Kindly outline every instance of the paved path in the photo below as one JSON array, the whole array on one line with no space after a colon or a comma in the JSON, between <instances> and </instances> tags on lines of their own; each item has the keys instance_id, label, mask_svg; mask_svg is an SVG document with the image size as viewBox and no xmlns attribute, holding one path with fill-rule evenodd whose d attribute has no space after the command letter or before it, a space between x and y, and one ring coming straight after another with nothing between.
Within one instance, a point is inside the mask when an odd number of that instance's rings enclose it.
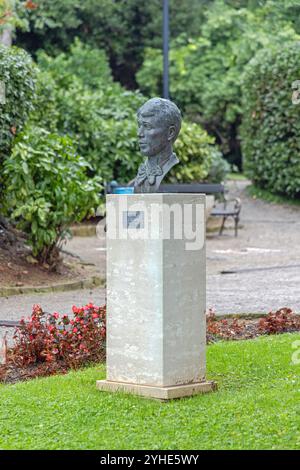
<instances>
[{"instance_id":1,"label":"paved path","mask_svg":"<svg viewBox=\"0 0 300 470\"><path fill-rule=\"evenodd\" d=\"M232 230L227 230L222 238L215 236L207 240L207 307L213 307L217 314L238 313L261 313L287 306L300 313L300 208L296 207L271 204L260 200L255 200L247 196L246 187L248 182L238 182L230 184L230 191L232 195L239 196L242 200L241 224L243 228L239 232L238 238L232 237ZM233 274L221 274L221 271L237 271Z\"/></svg>"},{"instance_id":2,"label":"paved path","mask_svg":"<svg viewBox=\"0 0 300 470\"><path fill-rule=\"evenodd\" d=\"M85 289L74 291L53 293L34 294L13 296L6 298L1 298L0 320L7 319L12 320L16 320L24 316L29 316L31 312L33 304L40 304L44 310L52 313L56 311L60 313L72 313L72 305L83 306L91 301L97 305L101 305L105 303L105 289L101 288L97 288L95 289Z\"/></svg>"},{"instance_id":3,"label":"paved path","mask_svg":"<svg viewBox=\"0 0 300 470\"><path fill-rule=\"evenodd\" d=\"M231 313L263 313L286 306L291 307L300 314L300 209L287 206L279 206L248 198L245 188L248 182L235 182L230 185L231 194L242 197L241 227L238 238L233 237L233 231L229 228L222 237L216 236L209 237L207 241L207 308L213 308L219 315ZM83 290L61 293L37 294L0 298L0 319L15 319L30 314L33 303L39 303L46 311L70 312L72 305L83 305L91 300L96 304L103 304L105 300L105 291L102 287L91 290ZM66 249L80 256L87 262L96 264L100 273L105 273L105 239L103 232L101 237L76 237L67 244ZM231 274L221 274L222 271L235 271Z\"/></svg>"}]
</instances>

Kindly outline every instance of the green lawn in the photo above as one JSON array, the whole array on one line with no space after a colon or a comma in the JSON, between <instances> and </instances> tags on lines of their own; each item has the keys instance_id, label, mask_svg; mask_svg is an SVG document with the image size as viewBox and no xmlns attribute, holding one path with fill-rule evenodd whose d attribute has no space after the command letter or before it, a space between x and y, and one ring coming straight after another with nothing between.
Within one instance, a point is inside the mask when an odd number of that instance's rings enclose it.
<instances>
[{"instance_id":1,"label":"green lawn","mask_svg":"<svg viewBox=\"0 0 300 470\"><path fill-rule=\"evenodd\" d=\"M300 340L300 334L286 334L247 341L220 343L208 347L208 378L218 381L219 391L210 394L164 403L127 395L105 393L96 390L95 381L105 376L105 370L102 365L66 375L34 380L26 383L0 387L0 449L197 449L300 449L300 365L292 365L293 341Z\"/></svg>"},{"instance_id":2,"label":"green lawn","mask_svg":"<svg viewBox=\"0 0 300 470\"><path fill-rule=\"evenodd\" d=\"M232 172L228 174L227 177L228 180L241 181L249 179L242 173L236 173Z\"/></svg>"}]
</instances>

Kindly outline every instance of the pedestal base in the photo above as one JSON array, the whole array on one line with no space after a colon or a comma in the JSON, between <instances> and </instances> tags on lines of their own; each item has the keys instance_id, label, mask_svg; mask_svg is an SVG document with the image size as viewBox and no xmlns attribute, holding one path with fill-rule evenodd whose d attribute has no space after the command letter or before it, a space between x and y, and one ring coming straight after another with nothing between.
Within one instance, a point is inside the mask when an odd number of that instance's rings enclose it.
<instances>
[{"instance_id":1,"label":"pedestal base","mask_svg":"<svg viewBox=\"0 0 300 470\"><path fill-rule=\"evenodd\" d=\"M142 385L104 380L99 380L96 384L98 389L102 391L115 392L123 392L160 400L167 400L186 397L198 394L211 392L217 389L217 386L215 382L201 382L189 384L166 387L162 387Z\"/></svg>"}]
</instances>

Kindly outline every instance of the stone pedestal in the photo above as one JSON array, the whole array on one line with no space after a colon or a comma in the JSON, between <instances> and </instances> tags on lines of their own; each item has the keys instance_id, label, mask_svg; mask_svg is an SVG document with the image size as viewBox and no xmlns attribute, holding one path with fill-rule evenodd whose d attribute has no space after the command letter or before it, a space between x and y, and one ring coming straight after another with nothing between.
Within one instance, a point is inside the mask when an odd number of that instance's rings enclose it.
<instances>
[{"instance_id":1,"label":"stone pedestal","mask_svg":"<svg viewBox=\"0 0 300 470\"><path fill-rule=\"evenodd\" d=\"M214 389L214 384L205 380L206 323L205 318L205 196L198 194L153 194L107 195L107 379L96 382L99 390L112 391L122 390L131 393L166 400L210 391Z\"/></svg>"}]
</instances>

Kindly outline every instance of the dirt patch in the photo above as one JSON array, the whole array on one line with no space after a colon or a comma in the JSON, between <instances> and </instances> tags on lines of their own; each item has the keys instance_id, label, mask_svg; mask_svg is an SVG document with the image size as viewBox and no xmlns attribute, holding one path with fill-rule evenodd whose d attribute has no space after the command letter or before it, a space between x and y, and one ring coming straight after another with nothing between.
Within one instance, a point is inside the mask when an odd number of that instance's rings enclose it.
<instances>
[{"instance_id":1,"label":"dirt patch","mask_svg":"<svg viewBox=\"0 0 300 470\"><path fill-rule=\"evenodd\" d=\"M6 365L0 365L0 382L4 384L13 384L18 382L30 380L39 377L46 377L61 374L65 374L71 370L69 366L62 361L53 364L49 363L44 363L32 364L21 368L16 366L12 364ZM97 363L98 364L105 362L105 354L104 351L102 357L98 358ZM91 361L83 367L91 366L96 363Z\"/></svg>"},{"instance_id":2,"label":"dirt patch","mask_svg":"<svg viewBox=\"0 0 300 470\"><path fill-rule=\"evenodd\" d=\"M56 272L51 271L45 266L40 265L31 257L30 252L25 249L13 252L0 247L0 287L45 286L65 282L76 281L97 274L95 267L85 264L78 259L66 254L63 255L62 262Z\"/></svg>"}]
</instances>

